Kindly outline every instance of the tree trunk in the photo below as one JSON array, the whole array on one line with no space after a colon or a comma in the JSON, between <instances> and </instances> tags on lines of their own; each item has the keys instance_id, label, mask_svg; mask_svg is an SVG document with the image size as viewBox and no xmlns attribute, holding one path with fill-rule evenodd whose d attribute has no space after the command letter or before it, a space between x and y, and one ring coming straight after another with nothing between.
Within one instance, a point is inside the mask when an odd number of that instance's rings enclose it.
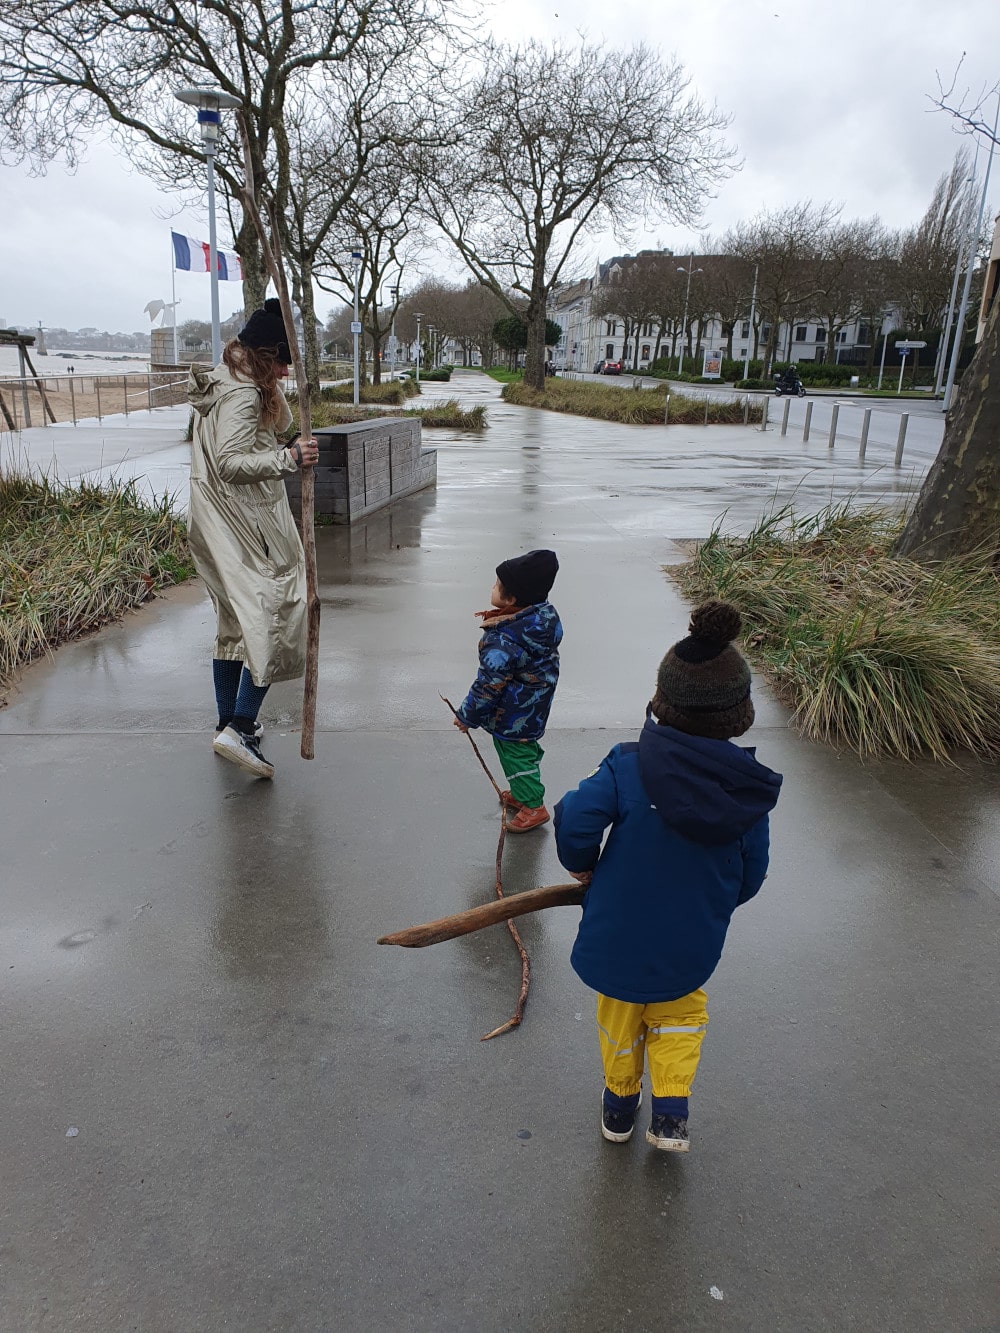
<instances>
[{"instance_id":1,"label":"tree trunk","mask_svg":"<svg viewBox=\"0 0 1000 1333\"><path fill-rule=\"evenodd\" d=\"M923 484L919 497L896 547L896 554L928 562L985 551L1000 555L1000 452L995 445L1000 431L1000 303L995 304L982 341L958 388L955 406L949 411L941 450Z\"/></svg>"},{"instance_id":2,"label":"tree trunk","mask_svg":"<svg viewBox=\"0 0 1000 1333\"><path fill-rule=\"evenodd\" d=\"M525 357L524 384L540 391L544 390L546 299L541 273L537 269L533 281L531 298L526 312L527 324L527 345Z\"/></svg>"},{"instance_id":3,"label":"tree trunk","mask_svg":"<svg viewBox=\"0 0 1000 1333\"><path fill-rule=\"evenodd\" d=\"M235 241L236 250L240 257L243 274L243 294L244 310L246 317L263 307L268 282L265 264L257 235L252 222L244 215L243 221Z\"/></svg>"},{"instance_id":4,"label":"tree trunk","mask_svg":"<svg viewBox=\"0 0 1000 1333\"><path fill-rule=\"evenodd\" d=\"M302 319L303 329L304 363L311 402L319 401L320 382L319 361L319 341L317 329L311 264L298 276L296 297Z\"/></svg>"}]
</instances>

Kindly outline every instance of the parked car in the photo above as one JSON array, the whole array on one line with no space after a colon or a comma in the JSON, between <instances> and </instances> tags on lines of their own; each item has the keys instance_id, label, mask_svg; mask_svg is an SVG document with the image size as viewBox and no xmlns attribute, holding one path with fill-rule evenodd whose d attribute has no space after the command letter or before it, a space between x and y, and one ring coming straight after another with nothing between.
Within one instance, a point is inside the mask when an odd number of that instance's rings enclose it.
<instances>
[{"instance_id":1,"label":"parked car","mask_svg":"<svg viewBox=\"0 0 1000 1333\"><path fill-rule=\"evenodd\" d=\"M597 366L594 373L606 375L620 375L622 372L622 362L618 360L603 359Z\"/></svg>"}]
</instances>

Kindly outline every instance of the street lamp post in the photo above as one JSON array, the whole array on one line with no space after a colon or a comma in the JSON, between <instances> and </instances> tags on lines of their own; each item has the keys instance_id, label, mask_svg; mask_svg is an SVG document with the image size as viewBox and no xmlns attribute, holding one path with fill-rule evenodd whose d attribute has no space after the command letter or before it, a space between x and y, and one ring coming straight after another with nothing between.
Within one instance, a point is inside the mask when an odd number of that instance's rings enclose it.
<instances>
[{"instance_id":1,"label":"street lamp post","mask_svg":"<svg viewBox=\"0 0 1000 1333\"><path fill-rule=\"evenodd\" d=\"M416 369L416 383L420 384L421 346L421 321L423 317L422 311L415 314L417 329Z\"/></svg>"},{"instance_id":2,"label":"street lamp post","mask_svg":"<svg viewBox=\"0 0 1000 1333\"><path fill-rule=\"evenodd\" d=\"M353 298L353 321L351 327L353 342L353 406L359 406L360 386L360 364L359 345L362 328L359 316L359 282L362 257L360 247L352 249L351 255L354 271Z\"/></svg>"},{"instance_id":3,"label":"street lamp post","mask_svg":"<svg viewBox=\"0 0 1000 1333\"><path fill-rule=\"evenodd\" d=\"M877 389L881 389L883 379L887 344L888 334L889 330L884 328L885 322L889 318L888 314L883 314L882 324L883 326L883 345L880 364L880 368L877 385Z\"/></svg>"},{"instance_id":4,"label":"street lamp post","mask_svg":"<svg viewBox=\"0 0 1000 1333\"><path fill-rule=\"evenodd\" d=\"M687 319L692 276L693 272L702 273L702 268L693 269L693 252L689 259L689 263L686 269L682 266L678 266L677 272L687 272L687 279L684 312L681 334L681 347L678 358L678 372L682 371L683 354L685 341L687 334Z\"/></svg>"},{"instance_id":5,"label":"street lamp post","mask_svg":"<svg viewBox=\"0 0 1000 1333\"><path fill-rule=\"evenodd\" d=\"M396 348L395 319L400 287L397 285L389 287L390 297L393 305L390 335L390 370L391 378L395 380L396 362Z\"/></svg>"},{"instance_id":6,"label":"street lamp post","mask_svg":"<svg viewBox=\"0 0 1000 1333\"><path fill-rule=\"evenodd\" d=\"M747 347L744 360L744 364L743 379L748 378L749 363L750 357L750 342L754 335L755 304L759 271L759 264L755 264L755 269L750 312L749 326Z\"/></svg>"},{"instance_id":7,"label":"street lamp post","mask_svg":"<svg viewBox=\"0 0 1000 1333\"><path fill-rule=\"evenodd\" d=\"M989 150L979 210L974 230L970 232L967 269L956 323L950 363L942 401L942 411L947 412L951 405L954 384L963 342L965 323L969 302L971 283L975 261L976 238L982 234L982 223L988 196L989 182L997 140L997 133L1000 128L1000 95L998 95L995 122Z\"/></svg>"},{"instance_id":8,"label":"street lamp post","mask_svg":"<svg viewBox=\"0 0 1000 1333\"><path fill-rule=\"evenodd\" d=\"M436 369L436 326L428 325L429 343L430 368L432 372Z\"/></svg>"},{"instance_id":9,"label":"street lamp post","mask_svg":"<svg viewBox=\"0 0 1000 1333\"><path fill-rule=\"evenodd\" d=\"M198 120L207 168L209 223L209 249L212 354L213 366L221 361L221 346L216 225L214 161L221 120L221 110L239 107L241 103L239 99L228 94L210 89L192 87L178 90L174 95L177 101L198 107Z\"/></svg>"}]
</instances>

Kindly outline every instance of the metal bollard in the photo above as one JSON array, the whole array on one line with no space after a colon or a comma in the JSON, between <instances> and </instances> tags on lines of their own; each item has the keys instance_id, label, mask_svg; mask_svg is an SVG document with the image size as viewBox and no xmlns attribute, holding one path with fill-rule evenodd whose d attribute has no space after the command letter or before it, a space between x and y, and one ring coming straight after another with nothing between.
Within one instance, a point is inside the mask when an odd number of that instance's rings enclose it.
<instances>
[{"instance_id":1,"label":"metal bollard","mask_svg":"<svg viewBox=\"0 0 1000 1333\"><path fill-rule=\"evenodd\" d=\"M665 397L665 401L664 424L666 425L668 422L669 411L670 393L668 392Z\"/></svg>"},{"instance_id":2,"label":"metal bollard","mask_svg":"<svg viewBox=\"0 0 1000 1333\"><path fill-rule=\"evenodd\" d=\"M894 462L897 467L901 465L908 423L909 413L903 413L901 416Z\"/></svg>"},{"instance_id":3,"label":"metal bollard","mask_svg":"<svg viewBox=\"0 0 1000 1333\"><path fill-rule=\"evenodd\" d=\"M129 413L128 400L128 394L126 376L122 375L123 383L124 411L127 418Z\"/></svg>"},{"instance_id":4,"label":"metal bollard","mask_svg":"<svg viewBox=\"0 0 1000 1333\"><path fill-rule=\"evenodd\" d=\"M150 411L153 409L153 401L152 378L151 374L147 374L147 389L148 407Z\"/></svg>"},{"instance_id":5,"label":"metal bollard","mask_svg":"<svg viewBox=\"0 0 1000 1333\"><path fill-rule=\"evenodd\" d=\"M750 402L749 393L745 397L744 406L743 421L744 425L747 425L749 420Z\"/></svg>"},{"instance_id":6,"label":"metal bollard","mask_svg":"<svg viewBox=\"0 0 1000 1333\"><path fill-rule=\"evenodd\" d=\"M864 413L859 452L859 462L863 463L865 460L868 437L872 412L872 409L866 409Z\"/></svg>"},{"instance_id":7,"label":"metal bollard","mask_svg":"<svg viewBox=\"0 0 1000 1333\"><path fill-rule=\"evenodd\" d=\"M102 420L100 389L100 377L95 377L94 382L97 399L97 409L98 421Z\"/></svg>"},{"instance_id":8,"label":"metal bollard","mask_svg":"<svg viewBox=\"0 0 1000 1333\"><path fill-rule=\"evenodd\" d=\"M708 423L709 411L709 400L706 394L705 401L704 424L707 428Z\"/></svg>"},{"instance_id":9,"label":"metal bollard","mask_svg":"<svg viewBox=\"0 0 1000 1333\"><path fill-rule=\"evenodd\" d=\"M768 424L769 408L769 398L765 396L762 400L762 415L760 428L761 432L766 432Z\"/></svg>"},{"instance_id":10,"label":"metal bollard","mask_svg":"<svg viewBox=\"0 0 1000 1333\"><path fill-rule=\"evenodd\" d=\"M808 442L810 434L811 420L812 412L814 404L811 401L807 403L806 408L802 438L803 442Z\"/></svg>"},{"instance_id":11,"label":"metal bollard","mask_svg":"<svg viewBox=\"0 0 1000 1333\"><path fill-rule=\"evenodd\" d=\"M77 424L77 420L75 404L75 393L74 378L70 376L69 381L69 385L71 401L71 413L74 426Z\"/></svg>"},{"instance_id":12,"label":"metal bollard","mask_svg":"<svg viewBox=\"0 0 1000 1333\"><path fill-rule=\"evenodd\" d=\"M828 447L832 449L835 443L839 413L839 404L834 404L832 411L830 429L828 439Z\"/></svg>"},{"instance_id":13,"label":"metal bollard","mask_svg":"<svg viewBox=\"0 0 1000 1333\"><path fill-rule=\"evenodd\" d=\"M781 426L780 432L781 436L785 436L787 432L789 417L791 402L791 398L786 398L784 403Z\"/></svg>"}]
</instances>

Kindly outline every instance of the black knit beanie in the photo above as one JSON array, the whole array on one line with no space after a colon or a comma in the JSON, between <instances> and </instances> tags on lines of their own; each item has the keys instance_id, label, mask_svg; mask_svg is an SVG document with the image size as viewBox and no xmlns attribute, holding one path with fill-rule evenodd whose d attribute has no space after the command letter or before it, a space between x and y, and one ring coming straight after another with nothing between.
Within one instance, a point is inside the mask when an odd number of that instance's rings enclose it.
<instances>
[{"instance_id":1,"label":"black knit beanie","mask_svg":"<svg viewBox=\"0 0 1000 1333\"><path fill-rule=\"evenodd\" d=\"M286 329L282 316L280 301L274 297L266 300L263 308L254 312L238 335L238 341L243 345L250 348L271 350L275 353L277 360L288 366L292 361Z\"/></svg>"},{"instance_id":2,"label":"black knit beanie","mask_svg":"<svg viewBox=\"0 0 1000 1333\"><path fill-rule=\"evenodd\" d=\"M750 695L751 673L746 661L732 643L742 630L742 619L738 610L729 603L713 600L698 606L692 613L688 636L670 649L660 664L652 710L658 721L691 735L712 739L727 740L748 731L754 720L754 710Z\"/></svg>"},{"instance_id":3,"label":"black knit beanie","mask_svg":"<svg viewBox=\"0 0 1000 1333\"><path fill-rule=\"evenodd\" d=\"M504 561L496 567L496 575L507 594L514 597L519 606L526 607L546 600L554 582L559 566L557 557L552 550L540 549Z\"/></svg>"}]
</instances>

